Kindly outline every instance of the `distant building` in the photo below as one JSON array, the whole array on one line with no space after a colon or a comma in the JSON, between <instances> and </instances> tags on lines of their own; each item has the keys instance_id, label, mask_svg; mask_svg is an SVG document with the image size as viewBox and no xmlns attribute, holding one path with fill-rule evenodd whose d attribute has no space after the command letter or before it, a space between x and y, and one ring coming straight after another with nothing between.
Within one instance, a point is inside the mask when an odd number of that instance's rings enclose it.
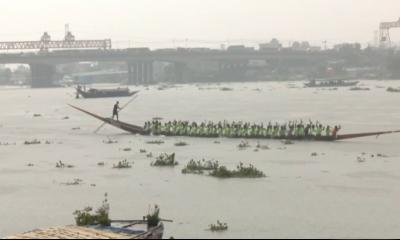
<instances>
[{"instance_id":1,"label":"distant building","mask_svg":"<svg viewBox=\"0 0 400 240\"><path fill-rule=\"evenodd\" d=\"M319 46L311 46L309 49L310 52L318 52L322 50L323 49Z\"/></svg>"},{"instance_id":2,"label":"distant building","mask_svg":"<svg viewBox=\"0 0 400 240\"><path fill-rule=\"evenodd\" d=\"M259 47L260 51L265 51L276 50L280 50L282 48L282 44L275 38L273 39L268 43L259 44Z\"/></svg>"},{"instance_id":3,"label":"distant building","mask_svg":"<svg viewBox=\"0 0 400 240\"><path fill-rule=\"evenodd\" d=\"M333 49L339 51L344 50L355 50L360 51L361 49L361 44L359 43L344 43L340 44L334 45Z\"/></svg>"},{"instance_id":4,"label":"distant building","mask_svg":"<svg viewBox=\"0 0 400 240\"><path fill-rule=\"evenodd\" d=\"M255 49L251 47L247 47L243 45L231 45L233 46L229 46L227 49L228 52L251 52L255 51Z\"/></svg>"},{"instance_id":5,"label":"distant building","mask_svg":"<svg viewBox=\"0 0 400 240\"><path fill-rule=\"evenodd\" d=\"M311 46L309 42L305 41L301 42L295 41L292 45L292 50L299 51L305 51L314 52L321 51L321 47L315 46Z\"/></svg>"}]
</instances>

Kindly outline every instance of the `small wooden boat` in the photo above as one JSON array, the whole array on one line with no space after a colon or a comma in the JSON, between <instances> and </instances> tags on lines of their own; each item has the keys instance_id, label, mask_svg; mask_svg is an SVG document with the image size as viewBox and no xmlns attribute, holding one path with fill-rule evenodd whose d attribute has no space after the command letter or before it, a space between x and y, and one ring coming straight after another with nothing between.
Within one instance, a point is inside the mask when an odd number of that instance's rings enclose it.
<instances>
[{"instance_id":1,"label":"small wooden boat","mask_svg":"<svg viewBox=\"0 0 400 240\"><path fill-rule=\"evenodd\" d=\"M305 84L305 87L310 88L317 88L334 87L348 87L355 86L360 82L358 81L354 81L336 80L313 80Z\"/></svg>"},{"instance_id":2,"label":"small wooden boat","mask_svg":"<svg viewBox=\"0 0 400 240\"><path fill-rule=\"evenodd\" d=\"M322 136L318 137L314 136L302 137L298 137L294 136L290 137L278 137L272 139L284 140L293 140L316 141L331 141L331 142L335 141L351 139L365 137L374 136L378 136L388 134L400 133L400 129L396 131L385 131L375 132L361 133L349 134L333 136ZM125 131L133 134L146 135L151 135L151 131L147 130L142 127L135 125L119 121L116 121L110 118L105 118L93 113L87 111L78 107L72 105L68 105L75 109L93 117L105 123ZM207 136L214 138L220 137L216 135L214 136ZM267 137L263 139L271 139ZM260 139L259 137L255 139Z\"/></svg>"},{"instance_id":3,"label":"small wooden boat","mask_svg":"<svg viewBox=\"0 0 400 240\"><path fill-rule=\"evenodd\" d=\"M118 97L128 97L132 96L137 93L139 92L137 91L132 91L128 88L105 89L96 89L92 88L86 91L81 88L83 87L78 86L76 90L77 90L77 93L76 98L78 98L81 96L84 98L99 98Z\"/></svg>"},{"instance_id":4,"label":"small wooden boat","mask_svg":"<svg viewBox=\"0 0 400 240\"><path fill-rule=\"evenodd\" d=\"M164 226L161 221L158 226L148 229L146 221L124 221L119 223L113 223L110 227L96 226L85 227L73 226L56 227L45 229L38 229L28 232L4 238L7 239L162 239L164 231Z\"/></svg>"},{"instance_id":5,"label":"small wooden boat","mask_svg":"<svg viewBox=\"0 0 400 240\"><path fill-rule=\"evenodd\" d=\"M396 88L390 87L387 89L387 92L399 93L400 92L400 88Z\"/></svg>"}]
</instances>

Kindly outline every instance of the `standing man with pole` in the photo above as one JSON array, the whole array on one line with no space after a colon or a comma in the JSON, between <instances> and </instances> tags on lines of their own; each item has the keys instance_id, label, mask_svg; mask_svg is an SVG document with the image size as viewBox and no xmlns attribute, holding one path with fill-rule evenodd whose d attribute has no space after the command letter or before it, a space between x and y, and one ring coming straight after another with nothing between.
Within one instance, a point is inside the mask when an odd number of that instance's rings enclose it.
<instances>
[{"instance_id":1,"label":"standing man with pole","mask_svg":"<svg viewBox=\"0 0 400 240\"><path fill-rule=\"evenodd\" d=\"M112 118L113 120L115 116L116 117L118 122L119 120L119 112L121 109L119 106L119 101L117 101L113 108L113 113Z\"/></svg>"},{"instance_id":2,"label":"standing man with pole","mask_svg":"<svg viewBox=\"0 0 400 240\"><path fill-rule=\"evenodd\" d=\"M112 119L114 119L114 116L117 116L117 121L119 121L118 119L119 115L119 111L123 110L125 108L131 103L135 100L138 95L135 95L134 97L123 106L122 107L121 109L119 106L119 102L117 102L114 106L113 111L113 115ZM97 134L106 124L107 123L104 123L98 127L98 128L93 132Z\"/></svg>"}]
</instances>

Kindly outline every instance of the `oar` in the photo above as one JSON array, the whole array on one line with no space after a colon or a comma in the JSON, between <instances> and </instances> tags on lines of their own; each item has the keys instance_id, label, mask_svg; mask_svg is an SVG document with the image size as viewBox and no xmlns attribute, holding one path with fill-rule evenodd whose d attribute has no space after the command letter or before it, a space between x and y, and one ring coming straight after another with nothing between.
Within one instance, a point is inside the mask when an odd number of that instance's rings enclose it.
<instances>
[{"instance_id":1,"label":"oar","mask_svg":"<svg viewBox=\"0 0 400 240\"><path fill-rule=\"evenodd\" d=\"M132 98L132 99L125 104L119 111L119 112L123 110L125 108L136 99L138 95L137 94L133 97ZM108 123L104 123L100 125L94 132L96 134Z\"/></svg>"}]
</instances>

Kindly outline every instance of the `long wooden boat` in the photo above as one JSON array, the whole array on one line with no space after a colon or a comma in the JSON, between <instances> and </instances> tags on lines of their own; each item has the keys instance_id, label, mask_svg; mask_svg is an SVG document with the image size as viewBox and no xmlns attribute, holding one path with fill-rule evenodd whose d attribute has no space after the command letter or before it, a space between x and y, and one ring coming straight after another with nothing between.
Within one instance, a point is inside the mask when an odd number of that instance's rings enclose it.
<instances>
[{"instance_id":1,"label":"long wooden boat","mask_svg":"<svg viewBox=\"0 0 400 240\"><path fill-rule=\"evenodd\" d=\"M358 81L353 81L335 80L314 80L307 83L306 82L305 87L312 88L316 88L333 87L348 87L355 86L360 82Z\"/></svg>"},{"instance_id":2,"label":"long wooden boat","mask_svg":"<svg viewBox=\"0 0 400 240\"><path fill-rule=\"evenodd\" d=\"M147 227L147 223L143 221L136 221L134 222L126 222L117 224L113 224L109 227L94 226L86 227L72 226L54 227L46 229L37 229L29 232L18 234L14 236L7 237L4 239L163 239L164 226L161 221L158 226L148 229Z\"/></svg>"},{"instance_id":3,"label":"long wooden boat","mask_svg":"<svg viewBox=\"0 0 400 240\"><path fill-rule=\"evenodd\" d=\"M4 239L162 239L164 230L163 224L161 223L156 227L150 229L146 229L146 224L139 225L130 223L125 226L119 227L114 226L108 227L102 227L96 226L88 227L70 226L58 227L54 227L46 229L37 229L29 232L18 234L14 236L7 237Z\"/></svg>"},{"instance_id":4,"label":"long wooden boat","mask_svg":"<svg viewBox=\"0 0 400 240\"><path fill-rule=\"evenodd\" d=\"M100 98L119 97L129 97L134 95L139 92L137 91L132 91L128 88L105 89L96 89L92 88L86 91L85 91L81 89L83 88L79 87L75 90L77 90L77 97L78 99L80 95L84 98Z\"/></svg>"},{"instance_id":5,"label":"long wooden boat","mask_svg":"<svg viewBox=\"0 0 400 240\"><path fill-rule=\"evenodd\" d=\"M313 136L305 137L278 137L272 139L284 140L293 140L316 141L335 141L351 139L364 137L377 136L388 134L400 133L400 129L395 131L384 131L374 132L360 133L348 134L333 136L323 136L317 137ZM78 107L72 105L68 105L75 109L93 117L105 123L125 131L134 134L147 135L151 135L151 132L139 126L123 122L114 120L110 118L106 118L90 112ZM209 136L212 137L219 137L217 136ZM270 139L272 138L263 138L266 139Z\"/></svg>"}]
</instances>

